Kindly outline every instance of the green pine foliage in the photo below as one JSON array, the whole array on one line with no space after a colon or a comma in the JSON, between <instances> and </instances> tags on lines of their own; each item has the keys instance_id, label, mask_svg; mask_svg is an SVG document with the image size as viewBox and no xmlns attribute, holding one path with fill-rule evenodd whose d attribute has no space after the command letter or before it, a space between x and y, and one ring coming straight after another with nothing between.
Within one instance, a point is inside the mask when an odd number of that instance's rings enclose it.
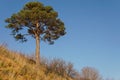
<instances>
[{"instance_id":1,"label":"green pine foliage","mask_svg":"<svg viewBox=\"0 0 120 80\"><path fill-rule=\"evenodd\" d=\"M42 3L34 1L35 2L28 2L28 3L24 5L23 9L22 9L18 12L13 14L11 17L6 19L5 22L9 24L5 27L12 30L12 33L15 39L17 40L21 40L22 42L27 41L26 37L24 36L30 35L34 38L36 38L37 35L41 40L46 41L50 42L48 43L53 43L53 41L57 39L61 36L65 35L66 32L65 31L64 23L58 18L58 13L50 6L44 6ZM22 30L27 30L26 32L24 31L24 34Z\"/></svg>"}]
</instances>

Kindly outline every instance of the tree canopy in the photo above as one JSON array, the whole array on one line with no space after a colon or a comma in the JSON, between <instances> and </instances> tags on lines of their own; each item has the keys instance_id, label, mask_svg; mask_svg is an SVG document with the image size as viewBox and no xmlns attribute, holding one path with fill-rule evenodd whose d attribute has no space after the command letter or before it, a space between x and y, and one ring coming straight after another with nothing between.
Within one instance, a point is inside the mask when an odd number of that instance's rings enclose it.
<instances>
[{"instance_id":1,"label":"tree canopy","mask_svg":"<svg viewBox=\"0 0 120 80\"><path fill-rule=\"evenodd\" d=\"M13 14L11 17L6 19L5 21L8 23L10 23L5 27L12 29L12 34L16 40L21 40L22 42L27 41L26 35L30 35L35 38L37 37L35 36L39 36L40 40L46 41L50 43L50 44L54 42L54 40L58 39L61 36L65 35L66 32L65 31L64 23L58 18L58 13L50 6L44 6L42 3L38 2L34 1L36 2L29 2L26 4L25 5L22 10L21 10L17 13ZM26 33L21 30L27 30L27 32Z\"/></svg>"}]
</instances>

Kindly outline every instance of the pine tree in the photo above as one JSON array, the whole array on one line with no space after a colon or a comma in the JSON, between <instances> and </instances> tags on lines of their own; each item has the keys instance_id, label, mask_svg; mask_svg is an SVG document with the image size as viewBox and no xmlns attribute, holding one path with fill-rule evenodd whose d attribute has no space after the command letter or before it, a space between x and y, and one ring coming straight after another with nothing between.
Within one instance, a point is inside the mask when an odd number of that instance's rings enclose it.
<instances>
[{"instance_id":1,"label":"pine tree","mask_svg":"<svg viewBox=\"0 0 120 80\"><path fill-rule=\"evenodd\" d=\"M29 35L33 37L36 41L36 69L39 70L40 62L40 41L42 41L42 40L46 42L50 42L48 43L52 44L55 42L53 41L57 39L61 36L65 35L66 32L65 31L64 23L58 18L58 13L50 6L45 6L41 3L37 1L32 1L34 2L28 2L23 8L23 9L18 12L13 14L11 17L6 19L6 20L4 21L8 23L6 27L7 28L12 30L12 34L13 36L16 40L20 40L22 42L26 42L28 39L25 37Z\"/></svg>"}]
</instances>

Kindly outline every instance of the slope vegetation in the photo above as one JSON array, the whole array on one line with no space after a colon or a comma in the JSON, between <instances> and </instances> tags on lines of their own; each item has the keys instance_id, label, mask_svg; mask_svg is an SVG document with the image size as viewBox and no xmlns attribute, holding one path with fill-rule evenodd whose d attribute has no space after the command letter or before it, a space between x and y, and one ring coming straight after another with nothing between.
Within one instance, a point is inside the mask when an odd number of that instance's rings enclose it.
<instances>
[{"instance_id":1,"label":"slope vegetation","mask_svg":"<svg viewBox=\"0 0 120 80\"><path fill-rule=\"evenodd\" d=\"M30 57L26 56L21 53L12 51L8 49L8 48L3 45L0 45L0 80L35 80L36 76L35 64L34 57ZM77 72L73 69L73 65L71 63L67 63L62 60L58 59L54 59L50 61L51 60L43 59L42 58L39 72L40 80L75 80L76 75L77 77Z\"/></svg>"}]
</instances>

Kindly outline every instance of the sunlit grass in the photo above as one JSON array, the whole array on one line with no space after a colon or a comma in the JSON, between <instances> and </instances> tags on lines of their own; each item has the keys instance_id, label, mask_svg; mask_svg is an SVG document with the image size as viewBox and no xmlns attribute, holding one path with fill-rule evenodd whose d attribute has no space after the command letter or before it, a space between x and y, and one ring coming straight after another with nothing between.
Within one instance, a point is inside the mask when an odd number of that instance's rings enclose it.
<instances>
[{"instance_id":1,"label":"sunlit grass","mask_svg":"<svg viewBox=\"0 0 120 80\"><path fill-rule=\"evenodd\" d=\"M0 80L35 80L36 78L36 74L35 65L34 56L29 57L24 55L21 53L9 50L5 45L0 45ZM40 67L39 73L38 75L40 76L40 80L72 80L72 78L70 75L69 77L66 71L65 73L65 69L67 68L67 64L62 61L62 60L60 61L56 59L56 61L46 62L49 60L45 59L44 60L40 60L42 61ZM61 68L60 69L60 65L59 65L57 69L57 66L53 66L55 67L51 66L56 64L56 65L60 64L61 64ZM65 75L61 75L62 73L63 72L64 72L63 74ZM63 66L66 68L62 68ZM55 70L58 69L59 69L60 70ZM61 70L61 73L60 71Z\"/></svg>"}]
</instances>

